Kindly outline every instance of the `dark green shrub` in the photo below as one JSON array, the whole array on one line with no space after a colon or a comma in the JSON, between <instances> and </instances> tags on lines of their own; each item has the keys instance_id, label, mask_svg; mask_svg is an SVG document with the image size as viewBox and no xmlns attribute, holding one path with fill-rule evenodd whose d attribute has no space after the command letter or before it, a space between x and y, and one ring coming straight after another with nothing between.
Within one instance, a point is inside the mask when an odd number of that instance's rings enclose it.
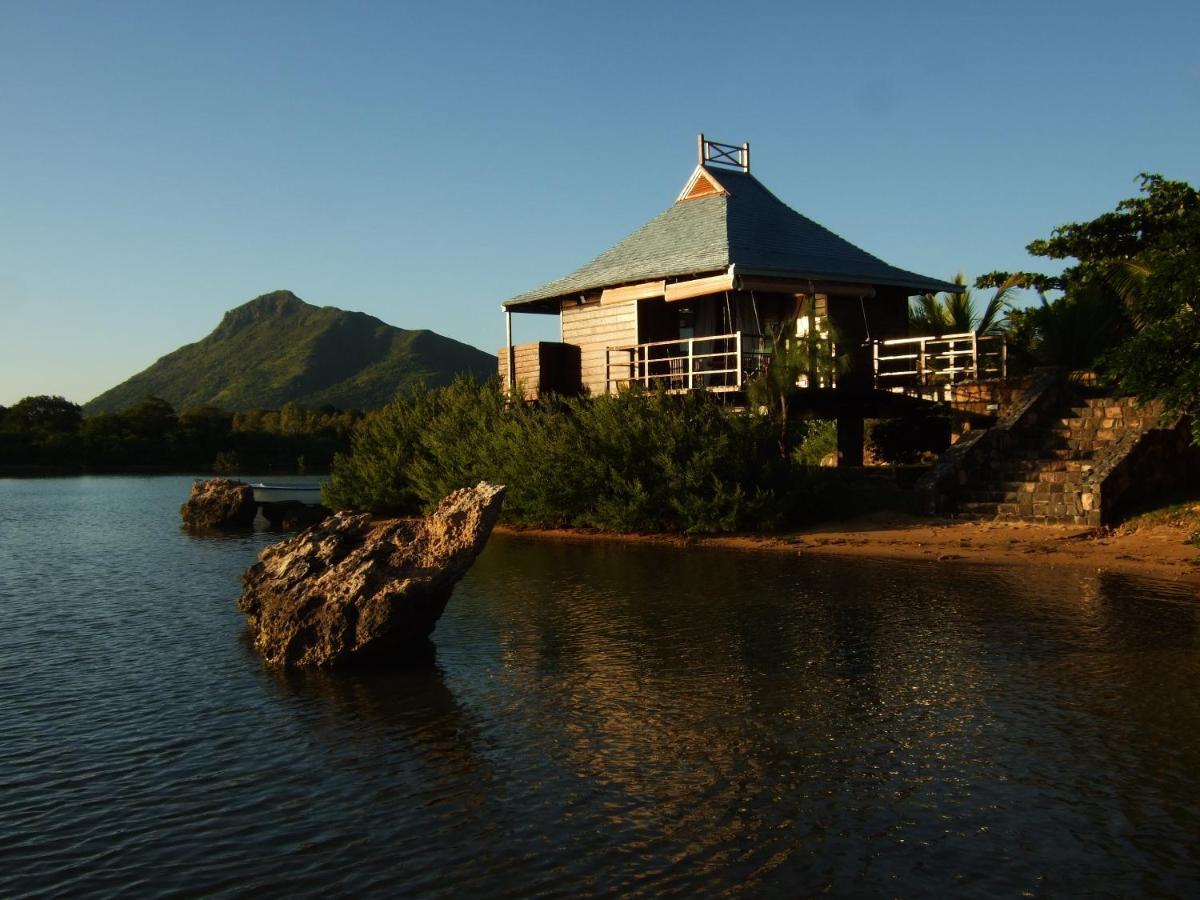
<instances>
[{"instance_id":1,"label":"dark green shrub","mask_svg":"<svg viewBox=\"0 0 1200 900\"><path fill-rule=\"evenodd\" d=\"M791 455L794 463L806 466L818 466L826 456L837 451L837 432L835 420L810 420L804 423L805 427L804 436Z\"/></svg>"},{"instance_id":2,"label":"dark green shrub","mask_svg":"<svg viewBox=\"0 0 1200 900\"><path fill-rule=\"evenodd\" d=\"M505 412L506 401L496 379L480 384L470 377L461 376L446 388L426 393L430 410L419 415L420 424L406 468L413 492L424 507L430 507L453 490L485 480L497 480L502 462L496 454L504 449L496 433Z\"/></svg>"},{"instance_id":3,"label":"dark green shrub","mask_svg":"<svg viewBox=\"0 0 1200 900\"><path fill-rule=\"evenodd\" d=\"M353 433L350 453L336 455L330 481L323 491L323 503L332 508L413 514L420 510L421 500L411 480L410 469L422 434L434 416L437 396L422 386L398 396L384 408L367 416L358 423Z\"/></svg>"},{"instance_id":4,"label":"dark green shrub","mask_svg":"<svg viewBox=\"0 0 1200 900\"><path fill-rule=\"evenodd\" d=\"M580 404L580 416L587 446L591 447L584 478L595 501L582 511L577 523L612 530L729 531L774 525L781 517L785 503L786 467L779 458L774 428L767 418L728 411L709 396L700 393L678 396L633 391Z\"/></svg>"},{"instance_id":5,"label":"dark green shrub","mask_svg":"<svg viewBox=\"0 0 1200 900\"><path fill-rule=\"evenodd\" d=\"M497 384L461 380L440 391L408 393L361 423L354 434L351 453L337 459L325 499L331 506L407 514L429 507L450 491L485 479L507 484L505 519L510 522L545 527L580 526L619 531L726 531L775 526L784 518L791 502L787 464L779 459L773 426L763 417L731 412L704 395L673 396L636 391L589 400L548 397L535 405L507 404Z\"/></svg>"}]
</instances>

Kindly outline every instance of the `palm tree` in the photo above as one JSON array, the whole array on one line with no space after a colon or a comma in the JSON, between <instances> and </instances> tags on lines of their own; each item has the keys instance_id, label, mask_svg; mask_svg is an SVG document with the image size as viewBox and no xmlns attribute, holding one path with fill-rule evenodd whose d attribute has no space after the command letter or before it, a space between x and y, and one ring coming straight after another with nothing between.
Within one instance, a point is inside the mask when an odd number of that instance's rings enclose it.
<instances>
[{"instance_id":1,"label":"palm tree","mask_svg":"<svg viewBox=\"0 0 1200 900\"><path fill-rule=\"evenodd\" d=\"M974 300L963 273L958 272L952 281L963 288L959 293L924 294L912 302L909 311L910 330L920 334L937 335L957 333L997 334L1003 331L1004 317L1014 292L1026 285L1021 275L1010 276L995 292L985 305L981 313L976 313Z\"/></svg>"}]
</instances>

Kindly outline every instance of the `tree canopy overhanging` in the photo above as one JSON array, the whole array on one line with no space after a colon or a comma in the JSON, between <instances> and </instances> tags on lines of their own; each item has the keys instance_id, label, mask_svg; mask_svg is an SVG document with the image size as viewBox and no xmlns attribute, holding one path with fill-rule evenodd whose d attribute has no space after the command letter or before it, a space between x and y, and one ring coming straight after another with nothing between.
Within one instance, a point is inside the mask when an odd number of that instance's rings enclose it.
<instances>
[{"instance_id":1,"label":"tree canopy overhanging","mask_svg":"<svg viewBox=\"0 0 1200 900\"><path fill-rule=\"evenodd\" d=\"M1042 310L1031 310L1033 318L1042 313L1041 331L1060 325L1050 338L1078 342L1082 336L1094 335L1097 365L1117 388L1147 400L1160 399L1171 413L1200 414L1200 193L1186 182L1170 180L1156 174L1140 175L1140 196L1120 201L1115 209L1090 221L1059 226L1048 238L1032 241L1027 248L1033 256L1076 261L1059 275L995 272L977 279L977 286L997 286L1015 277L1042 295ZM1044 297L1048 289L1065 293L1051 304ZM1194 423L1194 431L1200 439L1200 423Z\"/></svg>"}]
</instances>

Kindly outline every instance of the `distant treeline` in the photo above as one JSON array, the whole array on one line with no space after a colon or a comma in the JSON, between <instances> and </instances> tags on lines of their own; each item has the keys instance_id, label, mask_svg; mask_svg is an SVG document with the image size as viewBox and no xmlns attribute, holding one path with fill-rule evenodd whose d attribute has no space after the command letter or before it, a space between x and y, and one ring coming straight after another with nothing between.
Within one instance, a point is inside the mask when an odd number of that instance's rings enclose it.
<instances>
[{"instance_id":1,"label":"distant treeline","mask_svg":"<svg viewBox=\"0 0 1200 900\"><path fill-rule=\"evenodd\" d=\"M8 474L199 471L232 474L243 472L304 474L328 472L335 454L349 449L351 432L363 414L355 410L343 411L327 405L313 410L289 403L280 409L232 413L212 407L192 408L179 413L164 399L149 396L119 412L85 417L80 406L57 396L30 396L7 408L0 406L0 471Z\"/></svg>"}]
</instances>

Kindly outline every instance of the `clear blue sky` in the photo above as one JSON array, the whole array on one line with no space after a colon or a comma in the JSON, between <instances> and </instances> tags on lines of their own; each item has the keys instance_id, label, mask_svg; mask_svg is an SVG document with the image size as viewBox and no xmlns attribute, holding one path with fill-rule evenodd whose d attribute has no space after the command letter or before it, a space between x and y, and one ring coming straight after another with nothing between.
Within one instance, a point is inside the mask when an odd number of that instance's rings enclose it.
<instances>
[{"instance_id":1,"label":"clear blue sky","mask_svg":"<svg viewBox=\"0 0 1200 900\"><path fill-rule=\"evenodd\" d=\"M426 327L491 351L504 341L500 301L574 269L671 203L693 166L695 134L752 145L754 172L787 203L893 264L938 277L1036 265L1022 248L1058 224L1092 217L1134 193L1141 170L1200 184L1199 2L815 3L610 3L0 3L0 404L43 392L82 402L215 327L223 311L271 289L289 288L311 303L365 311L404 328ZM536 317L515 316L518 340L547 336Z\"/></svg>"}]
</instances>

